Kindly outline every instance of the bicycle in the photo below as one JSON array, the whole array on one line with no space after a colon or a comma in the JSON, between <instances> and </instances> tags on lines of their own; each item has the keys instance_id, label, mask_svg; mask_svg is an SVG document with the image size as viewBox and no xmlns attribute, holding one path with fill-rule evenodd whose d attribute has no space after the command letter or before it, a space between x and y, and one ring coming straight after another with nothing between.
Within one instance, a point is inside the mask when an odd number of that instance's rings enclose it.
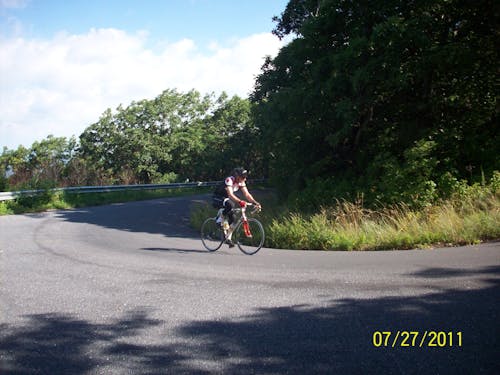
<instances>
[{"instance_id":1,"label":"bicycle","mask_svg":"<svg viewBox=\"0 0 500 375\"><path fill-rule=\"evenodd\" d=\"M225 232L221 223L217 223L217 218L221 217L223 209L219 210L216 217L207 218L202 225L201 230L201 239L204 246L208 251L213 252L217 250L230 238L244 254L252 255L258 252L264 244L265 236L263 227L259 220L252 218L247 218L246 211L246 207L240 208L233 208L233 212L239 215L238 219L231 225L229 231ZM254 206L252 213L260 211L259 207L248 203L247 206Z\"/></svg>"}]
</instances>

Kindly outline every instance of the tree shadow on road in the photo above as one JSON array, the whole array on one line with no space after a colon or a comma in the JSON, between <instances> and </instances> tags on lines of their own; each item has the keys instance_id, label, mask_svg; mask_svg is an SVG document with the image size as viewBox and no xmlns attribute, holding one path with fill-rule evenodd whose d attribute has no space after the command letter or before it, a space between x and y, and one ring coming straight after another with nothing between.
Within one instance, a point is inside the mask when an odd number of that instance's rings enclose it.
<instances>
[{"instance_id":1,"label":"tree shadow on road","mask_svg":"<svg viewBox=\"0 0 500 375\"><path fill-rule=\"evenodd\" d=\"M191 227L189 215L192 205L204 202L205 196L190 196L188 197L166 198L144 201L120 203L110 205L89 207L71 210L58 211L56 216L66 221L78 223L86 223L108 228L132 232L137 232L159 234L163 234L169 237L199 239L199 234Z\"/></svg>"},{"instance_id":2,"label":"tree shadow on road","mask_svg":"<svg viewBox=\"0 0 500 375\"><path fill-rule=\"evenodd\" d=\"M214 254L206 250L186 249L167 247L149 247L147 248L142 248L140 249L145 251L160 252L172 252L182 254L200 253L203 254Z\"/></svg>"},{"instance_id":3,"label":"tree shadow on road","mask_svg":"<svg viewBox=\"0 0 500 375\"><path fill-rule=\"evenodd\" d=\"M159 319L150 317L151 312L146 309L131 311L111 322L98 324L62 314L31 315L24 326L1 325L0 342L1 373L14 374L63 374L106 373L110 371L144 374L172 373L281 374L361 374L372 373L395 374L498 374L500 369L498 362L500 329L499 322L500 269L496 266L464 272L461 276L457 269L453 271L463 284L471 274L483 283L482 289L444 290L427 294L401 297L383 297L371 299L325 297L323 305L305 305L257 308L250 315L233 318L194 321L169 329L163 328L169 320L168 315ZM453 342L446 335L446 346L429 347L429 339L420 347L420 340L425 331L452 332ZM402 347L402 339L394 340L397 330L419 332L419 338L413 345L410 339L408 347ZM386 344L374 345L374 332L393 332ZM436 271L431 269L402 278L435 278ZM458 331L463 337L459 346ZM150 334L145 341L144 331ZM445 274L451 270L440 269Z\"/></svg>"},{"instance_id":4,"label":"tree shadow on road","mask_svg":"<svg viewBox=\"0 0 500 375\"><path fill-rule=\"evenodd\" d=\"M181 329L183 335L195 335L205 340L209 356L223 360L226 354L223 348L233 356L240 356L242 360L232 365L227 373L253 373L257 368L259 373L281 373L304 374L314 373L365 374L370 373L393 374L500 374L500 325L499 321L500 267L496 266L473 271L469 270L460 275L458 270L440 270L445 274L452 271L455 276L482 275L487 288L467 291L449 290L412 297L388 297L373 299L330 299L325 307L309 306L290 306L278 308L261 308L257 313L237 321L209 321L194 323ZM398 331L418 332L418 339L413 341L413 334L405 343L402 336L395 341ZM447 332L434 342L429 335L419 347L426 331ZM391 332L391 337L384 345L385 333L381 336L384 341L374 343L374 332ZM428 272L424 271L419 275L406 275L410 277L427 277ZM435 278L435 268L430 271Z\"/></svg>"},{"instance_id":5,"label":"tree shadow on road","mask_svg":"<svg viewBox=\"0 0 500 375\"><path fill-rule=\"evenodd\" d=\"M163 321L149 318L147 310L135 310L127 313L122 317L110 323L94 323L63 314L42 314L26 316L29 321L25 326L17 327L2 326L0 346L0 373L11 374L66 374L107 373L112 371L132 373L148 373L156 369L176 368L176 363L181 363L187 357L173 345L142 345L134 343L140 331L163 325Z\"/></svg>"}]
</instances>

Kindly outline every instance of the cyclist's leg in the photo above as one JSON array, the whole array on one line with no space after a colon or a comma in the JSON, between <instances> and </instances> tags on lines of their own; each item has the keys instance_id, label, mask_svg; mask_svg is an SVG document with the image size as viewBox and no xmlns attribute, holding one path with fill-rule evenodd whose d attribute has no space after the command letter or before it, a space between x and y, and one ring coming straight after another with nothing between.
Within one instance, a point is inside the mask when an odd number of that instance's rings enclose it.
<instances>
[{"instance_id":1,"label":"cyclist's leg","mask_svg":"<svg viewBox=\"0 0 500 375\"><path fill-rule=\"evenodd\" d=\"M227 197L224 201L224 206L223 215L228 219L229 229L226 231L225 229L226 242L229 246L230 247L234 247L234 244L232 240L233 224L235 222L234 211L233 213L234 203L228 198Z\"/></svg>"},{"instance_id":2,"label":"cyclist's leg","mask_svg":"<svg viewBox=\"0 0 500 375\"><path fill-rule=\"evenodd\" d=\"M216 218L216 223L222 225L223 216L224 204L224 197L216 196L214 195L212 199L212 206L218 210Z\"/></svg>"},{"instance_id":3,"label":"cyclist's leg","mask_svg":"<svg viewBox=\"0 0 500 375\"><path fill-rule=\"evenodd\" d=\"M216 222L218 225L222 225L223 221L223 209L221 206L218 210L216 217Z\"/></svg>"},{"instance_id":4,"label":"cyclist's leg","mask_svg":"<svg viewBox=\"0 0 500 375\"><path fill-rule=\"evenodd\" d=\"M223 203L224 207L224 211L223 212L224 216L228 218L228 222L230 226L234 221L234 214L232 210L233 210L234 206L233 202L228 198L226 198Z\"/></svg>"}]
</instances>

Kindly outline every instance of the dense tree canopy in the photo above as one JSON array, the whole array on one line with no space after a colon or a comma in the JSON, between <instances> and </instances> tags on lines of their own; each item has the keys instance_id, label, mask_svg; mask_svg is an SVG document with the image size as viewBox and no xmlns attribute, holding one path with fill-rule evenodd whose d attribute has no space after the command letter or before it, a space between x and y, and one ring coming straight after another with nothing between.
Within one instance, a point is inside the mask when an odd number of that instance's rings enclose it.
<instances>
[{"instance_id":1,"label":"dense tree canopy","mask_svg":"<svg viewBox=\"0 0 500 375\"><path fill-rule=\"evenodd\" d=\"M499 168L498 105L498 3L493 1L433 0L401 1L291 0L281 16L274 32L281 38L290 33L296 38L282 49L276 58L267 60L257 81L252 98L257 105L256 122L268 143L262 150L270 159L270 172L287 192L304 188L308 183L323 196L347 196L362 192L370 199L395 200L409 200L435 193L437 184L444 185L458 178L472 178Z\"/></svg>"},{"instance_id":2,"label":"dense tree canopy","mask_svg":"<svg viewBox=\"0 0 500 375\"><path fill-rule=\"evenodd\" d=\"M245 142L250 142L252 131L252 124L249 101L236 96L229 98L224 93L216 99L209 95L203 97L194 90L184 94L173 90L167 90L153 100L145 100L132 104L126 108L120 107L115 115L109 109L98 122L87 128L80 138L82 156L89 159L102 170L110 171L113 176L121 176L122 181L148 183L162 181L220 178L237 164L244 164L254 167L256 171L260 168L249 158Z\"/></svg>"}]
</instances>

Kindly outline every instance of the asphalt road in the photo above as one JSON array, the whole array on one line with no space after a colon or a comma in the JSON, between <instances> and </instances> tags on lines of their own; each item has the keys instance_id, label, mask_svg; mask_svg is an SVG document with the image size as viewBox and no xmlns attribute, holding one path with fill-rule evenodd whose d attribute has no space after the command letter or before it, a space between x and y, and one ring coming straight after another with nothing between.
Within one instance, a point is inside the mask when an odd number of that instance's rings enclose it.
<instances>
[{"instance_id":1,"label":"asphalt road","mask_svg":"<svg viewBox=\"0 0 500 375\"><path fill-rule=\"evenodd\" d=\"M203 197L190 197L147 201L37 214L0 217L0 374L336 374L500 374L500 336L500 243L445 249L375 252L329 252L262 249L257 255L247 256L226 246L213 254L205 251L197 234L188 225L188 206Z\"/></svg>"}]
</instances>

